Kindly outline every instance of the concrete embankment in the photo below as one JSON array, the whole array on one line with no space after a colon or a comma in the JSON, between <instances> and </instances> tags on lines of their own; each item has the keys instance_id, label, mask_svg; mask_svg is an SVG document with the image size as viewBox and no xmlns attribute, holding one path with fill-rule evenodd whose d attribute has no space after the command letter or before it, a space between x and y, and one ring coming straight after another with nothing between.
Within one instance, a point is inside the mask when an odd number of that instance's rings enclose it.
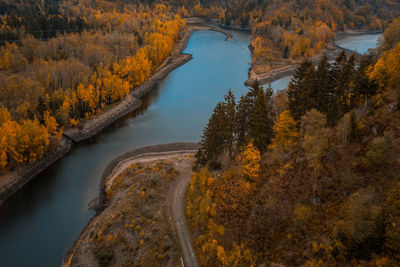
<instances>
[{"instance_id":1,"label":"concrete embankment","mask_svg":"<svg viewBox=\"0 0 400 267\"><path fill-rule=\"evenodd\" d=\"M181 38L176 44L170 56L158 69L151 77L148 81L137 87L121 101L116 104L103 113L96 116L82 123L80 127L66 130L63 137L58 144L41 159L33 163L28 163L18 167L17 169L0 177L0 204L17 191L30 180L39 174L48 167L67 154L71 148L72 142L78 142L86 140L90 138L111 124L129 113L134 111L141 106L141 98L154 88L172 71L192 59L192 55L183 53L193 32L200 30L210 30L220 32L226 35L228 41L232 36L219 27L210 25L201 25L201 23L192 24L189 22Z\"/></svg>"},{"instance_id":2,"label":"concrete embankment","mask_svg":"<svg viewBox=\"0 0 400 267\"><path fill-rule=\"evenodd\" d=\"M127 114L134 111L141 106L141 101L140 99L158 85L160 81L164 79L170 72L192 59L192 56L187 54L181 54L170 57L148 81L137 87L125 97L125 99L121 101L105 112L98 115L84 122L82 127L72 128L65 131L64 135L71 139L75 142L79 142L88 139L98 133L106 127Z\"/></svg>"},{"instance_id":3,"label":"concrete embankment","mask_svg":"<svg viewBox=\"0 0 400 267\"><path fill-rule=\"evenodd\" d=\"M193 32L200 30L210 30L222 33L226 35L226 41L233 37L222 29L215 26L202 25L197 22L194 24L190 24L186 29L180 41L175 46L170 56L146 82L139 86L133 89L131 93L123 100L118 103L108 110L82 123L81 127L68 129L63 134L75 142L83 141L93 136L120 118L140 107L141 103L140 98L141 98L153 89L172 71L192 59L192 55L186 54L182 54Z\"/></svg>"},{"instance_id":4,"label":"concrete embankment","mask_svg":"<svg viewBox=\"0 0 400 267\"><path fill-rule=\"evenodd\" d=\"M27 163L22 166L18 167L14 170L0 177L0 205L8 198L16 192L32 179L35 177L48 167L60 159L69 152L71 147L71 143L67 138L63 138L57 141L59 145L57 145L52 149L41 159L35 162L31 163Z\"/></svg>"},{"instance_id":5,"label":"concrete embankment","mask_svg":"<svg viewBox=\"0 0 400 267\"><path fill-rule=\"evenodd\" d=\"M104 208L105 204L106 196L106 192L105 187L106 189L107 180L110 176L120 164L129 159L151 153L154 154L175 151L180 151L197 150L201 146L197 143L178 142L176 143L172 143L156 145L139 148L126 153L118 157L110 162L103 173L100 184L100 190L98 202L98 209L100 210Z\"/></svg>"}]
</instances>

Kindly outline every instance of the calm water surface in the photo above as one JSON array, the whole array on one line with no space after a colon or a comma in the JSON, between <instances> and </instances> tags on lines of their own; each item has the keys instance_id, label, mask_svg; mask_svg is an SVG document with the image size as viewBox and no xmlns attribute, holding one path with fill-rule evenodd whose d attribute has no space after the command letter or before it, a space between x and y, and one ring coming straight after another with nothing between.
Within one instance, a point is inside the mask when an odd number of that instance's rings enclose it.
<instances>
[{"instance_id":1,"label":"calm water surface","mask_svg":"<svg viewBox=\"0 0 400 267\"><path fill-rule=\"evenodd\" d=\"M194 59L171 73L159 86L144 99L144 106L138 111L120 120L87 143L74 146L70 154L51 167L8 200L0 209L0 266L59 266L64 252L68 249L83 227L95 213L87 210L86 205L90 200L97 196L101 174L112 159L130 150L148 145L180 141L199 141L203 129L216 103L223 100L223 96L230 87L237 97L246 92L243 83L247 77L247 73L251 57L248 48L248 35L244 33L232 32L235 37L226 43L224 35L208 31L194 33L185 52L193 54ZM291 78L289 76L272 83L274 89L284 89ZM350 41L349 49L359 49L358 42ZM367 37L357 36L358 40L368 40L368 47L374 47Z\"/></svg>"},{"instance_id":2,"label":"calm water surface","mask_svg":"<svg viewBox=\"0 0 400 267\"><path fill-rule=\"evenodd\" d=\"M293 76L287 76L285 77L284 77L271 83L271 86L275 93L278 90L282 90L286 89L292 77Z\"/></svg>"},{"instance_id":3,"label":"calm water surface","mask_svg":"<svg viewBox=\"0 0 400 267\"><path fill-rule=\"evenodd\" d=\"M350 36L334 41L337 46L345 48L359 53L362 54L366 53L370 48L375 48L378 40L381 35L382 34L367 34L363 35L360 35Z\"/></svg>"},{"instance_id":4,"label":"calm water surface","mask_svg":"<svg viewBox=\"0 0 400 267\"><path fill-rule=\"evenodd\" d=\"M68 249L83 227L95 213L86 209L86 204L97 195L101 175L108 163L114 158L130 150L147 145L181 141L199 141L203 129L216 103L223 100L223 96L230 87L236 95L242 95L247 89L242 85L246 79L251 57L248 48L248 34L233 31L234 38L227 42L223 34L207 31L194 33L185 52L193 54L194 59L171 73L145 100L147 107L119 121L100 134L89 143L75 146L71 153L47 170L7 201L0 209L0 266L59 266L64 252Z\"/></svg>"}]
</instances>

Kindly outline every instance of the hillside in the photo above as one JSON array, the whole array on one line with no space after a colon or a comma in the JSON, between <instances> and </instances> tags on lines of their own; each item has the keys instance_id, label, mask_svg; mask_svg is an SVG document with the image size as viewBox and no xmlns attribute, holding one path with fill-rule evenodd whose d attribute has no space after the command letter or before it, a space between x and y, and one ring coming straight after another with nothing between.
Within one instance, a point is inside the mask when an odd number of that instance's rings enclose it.
<instances>
[{"instance_id":1,"label":"hillside","mask_svg":"<svg viewBox=\"0 0 400 267\"><path fill-rule=\"evenodd\" d=\"M196 156L198 166L187 192L187 213L200 266L245 266L271 263L287 265L326 266L398 266L400 259L399 221L400 217L400 176L400 109L397 101L400 95L400 75L398 71L400 62L400 42L388 44L394 30L398 28L395 21L385 33L380 45L388 47L365 56L357 63L352 56L341 55L332 62L323 58L316 67L306 59L297 70L287 90L273 97L270 87L265 90L256 84L237 103L229 91L224 101L217 105L204 131L200 149Z\"/></svg>"},{"instance_id":2,"label":"hillside","mask_svg":"<svg viewBox=\"0 0 400 267\"><path fill-rule=\"evenodd\" d=\"M176 197L173 193L176 185L183 181L181 176L191 172L193 149L198 146L194 144L181 144L177 143L151 147L136 150L132 151L131 156L127 155L118 159L105 177L102 192L105 196L104 207L87 225L72 247L64 257L63 266L178 266L180 262L180 249L173 223L176 218L171 219L172 213L171 208L172 199ZM173 149L182 149L177 151Z\"/></svg>"}]
</instances>

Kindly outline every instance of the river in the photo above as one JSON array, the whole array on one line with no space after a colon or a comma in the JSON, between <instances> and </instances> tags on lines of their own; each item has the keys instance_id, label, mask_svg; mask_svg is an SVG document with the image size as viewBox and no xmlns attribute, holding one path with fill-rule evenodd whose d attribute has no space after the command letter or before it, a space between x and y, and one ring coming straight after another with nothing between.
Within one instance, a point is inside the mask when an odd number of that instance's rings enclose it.
<instances>
[{"instance_id":1,"label":"river","mask_svg":"<svg viewBox=\"0 0 400 267\"><path fill-rule=\"evenodd\" d=\"M85 144L76 145L68 155L36 178L7 201L0 209L0 266L59 266L64 252L69 248L84 226L95 213L86 209L86 204L98 194L100 177L107 164L114 158L130 150L143 146L180 141L199 141L203 129L216 103L221 100L230 87L235 95L242 95L247 89L242 85L246 79L251 57L248 47L248 34L240 32L232 32L233 38L226 42L224 34L208 31L195 32L189 42L185 52L193 55L194 59L172 72L162 81L157 89L152 91L144 100L145 104L140 110L120 120Z\"/></svg>"},{"instance_id":2,"label":"river","mask_svg":"<svg viewBox=\"0 0 400 267\"><path fill-rule=\"evenodd\" d=\"M95 213L86 209L86 204L98 195L100 176L108 163L114 158L128 151L142 146L179 141L199 141L203 129L216 103L223 100L223 96L230 87L237 97L248 90L242 85L246 79L251 57L248 47L248 34L241 32L232 32L233 38L229 41L225 41L225 36L219 33L208 31L195 32L189 42L185 52L193 55L194 59L172 72L161 82L159 86L145 97L143 106L137 111L121 119L84 144L75 145L69 154L33 180L4 203L0 208L0 266L59 266L64 252L69 248L84 226ZM283 89L290 79L287 77L272 83L274 89Z\"/></svg>"},{"instance_id":3,"label":"river","mask_svg":"<svg viewBox=\"0 0 400 267\"><path fill-rule=\"evenodd\" d=\"M375 48L377 44L378 40L381 35L382 34L364 34L362 35L346 36L335 41L335 44L340 47L348 49L356 52L362 54L366 53L370 48Z\"/></svg>"}]
</instances>

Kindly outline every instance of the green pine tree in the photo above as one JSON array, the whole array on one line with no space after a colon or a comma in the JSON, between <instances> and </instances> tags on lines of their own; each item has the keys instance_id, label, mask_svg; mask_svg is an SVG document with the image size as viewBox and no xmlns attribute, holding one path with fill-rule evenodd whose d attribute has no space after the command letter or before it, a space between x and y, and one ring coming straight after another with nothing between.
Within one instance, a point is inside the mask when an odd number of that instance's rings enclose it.
<instances>
[{"instance_id":1,"label":"green pine tree","mask_svg":"<svg viewBox=\"0 0 400 267\"><path fill-rule=\"evenodd\" d=\"M201 145L200 150L196 155L197 163L203 166L207 165L211 168L215 169L220 167L220 156L223 154L225 145L224 126L225 128L224 118L225 120L224 111L224 107L222 102L220 102L215 107L207 125L203 131L203 133L200 144Z\"/></svg>"},{"instance_id":2,"label":"green pine tree","mask_svg":"<svg viewBox=\"0 0 400 267\"><path fill-rule=\"evenodd\" d=\"M316 109L322 113L326 114L328 118L333 116L334 106L335 105L333 97L334 93L334 82L331 71L331 66L325 53L319 63L315 73L316 79L316 84L315 82L316 90Z\"/></svg>"},{"instance_id":3,"label":"green pine tree","mask_svg":"<svg viewBox=\"0 0 400 267\"><path fill-rule=\"evenodd\" d=\"M362 57L359 65L354 74L354 78L353 82L354 86L352 94L351 104L351 108L356 108L361 102L365 102L364 103L365 108L369 97L374 96L377 92L378 86L376 82L369 78L367 74L368 68L373 64L373 60L372 55L367 54Z\"/></svg>"},{"instance_id":4,"label":"green pine tree","mask_svg":"<svg viewBox=\"0 0 400 267\"><path fill-rule=\"evenodd\" d=\"M223 108L224 116L224 120L223 122L225 126L223 130L224 130L225 147L224 147L228 152L229 158L232 159L233 157L233 146L235 141L236 123L236 107L235 98L231 90L229 90L227 95L224 96Z\"/></svg>"},{"instance_id":5,"label":"green pine tree","mask_svg":"<svg viewBox=\"0 0 400 267\"><path fill-rule=\"evenodd\" d=\"M247 95L242 95L236 107L236 129L237 143L238 147L242 147L246 145L248 142L248 134L250 126L249 125L250 102L250 97Z\"/></svg>"},{"instance_id":6,"label":"green pine tree","mask_svg":"<svg viewBox=\"0 0 400 267\"><path fill-rule=\"evenodd\" d=\"M310 109L315 108L317 100L315 82L315 72L313 63L309 59L305 59L297 69L293 75L292 79L288 86L287 92L288 96L288 101L289 109L293 118L297 121Z\"/></svg>"},{"instance_id":7,"label":"green pine tree","mask_svg":"<svg viewBox=\"0 0 400 267\"><path fill-rule=\"evenodd\" d=\"M254 83L252 93L254 94L253 101L251 107L249 121L250 128L249 129L249 139L253 140L253 144L258 148L261 153L264 153L267 149L268 145L270 144L270 140L272 136L272 129L273 125L272 116L272 103L271 99L273 92L271 87L269 86L265 92L262 87L255 88L259 85Z\"/></svg>"},{"instance_id":8,"label":"green pine tree","mask_svg":"<svg viewBox=\"0 0 400 267\"><path fill-rule=\"evenodd\" d=\"M344 49L340 55L336 58L333 69L333 73L335 81L335 110L333 111L334 117L330 118L328 124L332 125L340 118L346 113L350 110L350 106L351 92L350 84L353 80L355 67L355 58L353 54L347 59Z\"/></svg>"}]
</instances>

